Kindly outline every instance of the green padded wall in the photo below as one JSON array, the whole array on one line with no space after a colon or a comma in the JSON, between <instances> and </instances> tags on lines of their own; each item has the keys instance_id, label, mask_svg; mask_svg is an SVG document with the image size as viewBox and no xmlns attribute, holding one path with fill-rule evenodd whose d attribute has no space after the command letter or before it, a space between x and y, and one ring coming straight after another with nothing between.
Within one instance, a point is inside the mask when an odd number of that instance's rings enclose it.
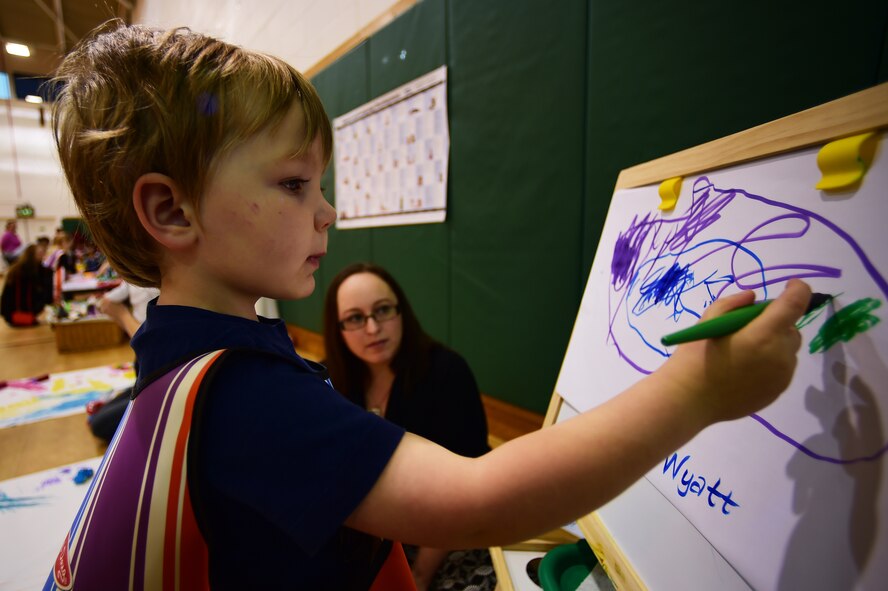
<instances>
[{"instance_id":1,"label":"green padded wall","mask_svg":"<svg viewBox=\"0 0 888 591\"><path fill-rule=\"evenodd\" d=\"M556 3L534 0L475 2L468 0L424 0L313 79L332 118L445 63L449 66L450 167L447 223L441 224L330 232L330 251L318 275L318 293L305 301L281 303L282 316L291 323L320 331L321 294L337 269L354 260L373 260L389 268L403 284L428 331L467 357L484 393L542 413L552 393L618 173L622 169L814 106L888 80L888 3L883 0L750 2L567 0ZM333 198L332 166L326 176L327 194Z\"/></svg>"},{"instance_id":2,"label":"green padded wall","mask_svg":"<svg viewBox=\"0 0 888 591\"><path fill-rule=\"evenodd\" d=\"M878 82L888 15L888 3L883 0L854 0L838 3L821 0L773 2L769 0L730 2L635 0L631 2L590 2L588 67L587 198L583 269L590 268L616 177L621 169L750 128L872 86Z\"/></svg>"},{"instance_id":3,"label":"green padded wall","mask_svg":"<svg viewBox=\"0 0 888 591\"><path fill-rule=\"evenodd\" d=\"M426 330L434 337L444 342L449 342L450 312L450 235L452 223L388 227L370 230L372 260L388 269L403 287ZM370 87L372 96L379 96L435 69L446 63L445 44L445 2L428 0L419 4L370 39Z\"/></svg>"},{"instance_id":4,"label":"green padded wall","mask_svg":"<svg viewBox=\"0 0 888 591\"><path fill-rule=\"evenodd\" d=\"M550 399L578 307L583 182L585 43L586 5L578 0L553 3L519 0L504 4L450 0L450 71L451 185L453 205L452 264L453 347L467 357L485 393L542 413Z\"/></svg>"}]
</instances>

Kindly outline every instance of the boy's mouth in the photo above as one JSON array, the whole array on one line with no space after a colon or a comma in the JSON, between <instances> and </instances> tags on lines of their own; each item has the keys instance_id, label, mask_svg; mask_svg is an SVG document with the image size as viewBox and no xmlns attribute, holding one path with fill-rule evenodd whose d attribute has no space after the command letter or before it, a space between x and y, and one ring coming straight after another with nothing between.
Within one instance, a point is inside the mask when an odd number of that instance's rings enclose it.
<instances>
[{"instance_id":1,"label":"boy's mouth","mask_svg":"<svg viewBox=\"0 0 888 591\"><path fill-rule=\"evenodd\" d=\"M307 260L311 265L319 267L320 263L320 259L327 254L322 252L308 256Z\"/></svg>"}]
</instances>

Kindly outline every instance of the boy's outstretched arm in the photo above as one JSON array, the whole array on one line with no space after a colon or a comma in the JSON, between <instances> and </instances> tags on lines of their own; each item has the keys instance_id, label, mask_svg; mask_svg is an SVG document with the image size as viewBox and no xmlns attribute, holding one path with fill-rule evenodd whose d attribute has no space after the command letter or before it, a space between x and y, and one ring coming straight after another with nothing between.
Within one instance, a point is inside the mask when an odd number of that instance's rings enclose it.
<instances>
[{"instance_id":1,"label":"boy's outstretched arm","mask_svg":"<svg viewBox=\"0 0 888 591\"><path fill-rule=\"evenodd\" d=\"M726 338L683 344L661 368L602 405L575 418L510 441L477 460L457 456L431 442L407 433L372 490L346 522L349 527L391 539L437 547L482 547L517 542L572 521L606 503L707 426L715 422L743 417L770 404L790 384L801 339L795 325L809 303L810 289L797 279L746 328ZM753 293L747 292L714 302L703 319L752 303Z\"/></svg>"}]
</instances>

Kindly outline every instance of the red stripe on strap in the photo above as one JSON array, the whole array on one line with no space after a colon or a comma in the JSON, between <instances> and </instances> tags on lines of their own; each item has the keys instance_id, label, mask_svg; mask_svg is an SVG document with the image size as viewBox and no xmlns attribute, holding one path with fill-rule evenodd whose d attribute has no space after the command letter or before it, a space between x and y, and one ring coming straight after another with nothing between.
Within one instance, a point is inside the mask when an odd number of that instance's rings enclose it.
<instances>
[{"instance_id":1,"label":"red stripe on strap","mask_svg":"<svg viewBox=\"0 0 888 591\"><path fill-rule=\"evenodd\" d=\"M191 504L189 491L186 483L182 524L181 550L180 555L183 559L180 563L179 589L186 590L209 590L208 549L204 539L198 528Z\"/></svg>"},{"instance_id":2,"label":"red stripe on strap","mask_svg":"<svg viewBox=\"0 0 888 591\"><path fill-rule=\"evenodd\" d=\"M400 542L394 542L388 556L377 575L369 591L416 591L415 584L402 546Z\"/></svg>"},{"instance_id":3,"label":"red stripe on strap","mask_svg":"<svg viewBox=\"0 0 888 591\"><path fill-rule=\"evenodd\" d=\"M209 368L223 352L219 351L203 367L194 381L187 395L183 417L176 439L172 464L166 517L163 566L163 590L176 590L177 531L179 490L182 484L187 443L196 395L204 377ZM197 527L193 513L186 481L184 497L180 555L182 559L179 565L181 579L188 578L189 584L178 588L189 589L209 589L208 570L208 552L204 541Z\"/></svg>"}]
</instances>

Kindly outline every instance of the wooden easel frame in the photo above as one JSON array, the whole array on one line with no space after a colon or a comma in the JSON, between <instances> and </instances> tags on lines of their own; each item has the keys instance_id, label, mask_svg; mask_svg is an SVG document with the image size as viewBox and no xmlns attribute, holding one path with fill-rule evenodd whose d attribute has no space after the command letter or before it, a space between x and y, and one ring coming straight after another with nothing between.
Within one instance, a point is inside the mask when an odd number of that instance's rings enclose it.
<instances>
[{"instance_id":1,"label":"wooden easel frame","mask_svg":"<svg viewBox=\"0 0 888 591\"><path fill-rule=\"evenodd\" d=\"M508 570L504 551L528 551L545 553L561 545L574 543L579 539L572 534L562 529L558 529L549 532L539 537L505 547L493 547L489 549L493 566L497 576L497 584L496 591L515 591L515 587Z\"/></svg>"},{"instance_id":2,"label":"wooden easel frame","mask_svg":"<svg viewBox=\"0 0 888 591\"><path fill-rule=\"evenodd\" d=\"M615 191L657 183L669 178L696 174L804 148L836 139L888 127L888 82L795 114L762 125L621 171L616 183ZM596 513L592 513L578 520L578 524L596 555L619 591L647 590L646 586ZM557 420L564 399L556 392L552 395L542 428L553 425ZM501 580L500 588L506 591L513 589L511 580ZM505 572L505 564L496 562L498 575Z\"/></svg>"}]
</instances>

